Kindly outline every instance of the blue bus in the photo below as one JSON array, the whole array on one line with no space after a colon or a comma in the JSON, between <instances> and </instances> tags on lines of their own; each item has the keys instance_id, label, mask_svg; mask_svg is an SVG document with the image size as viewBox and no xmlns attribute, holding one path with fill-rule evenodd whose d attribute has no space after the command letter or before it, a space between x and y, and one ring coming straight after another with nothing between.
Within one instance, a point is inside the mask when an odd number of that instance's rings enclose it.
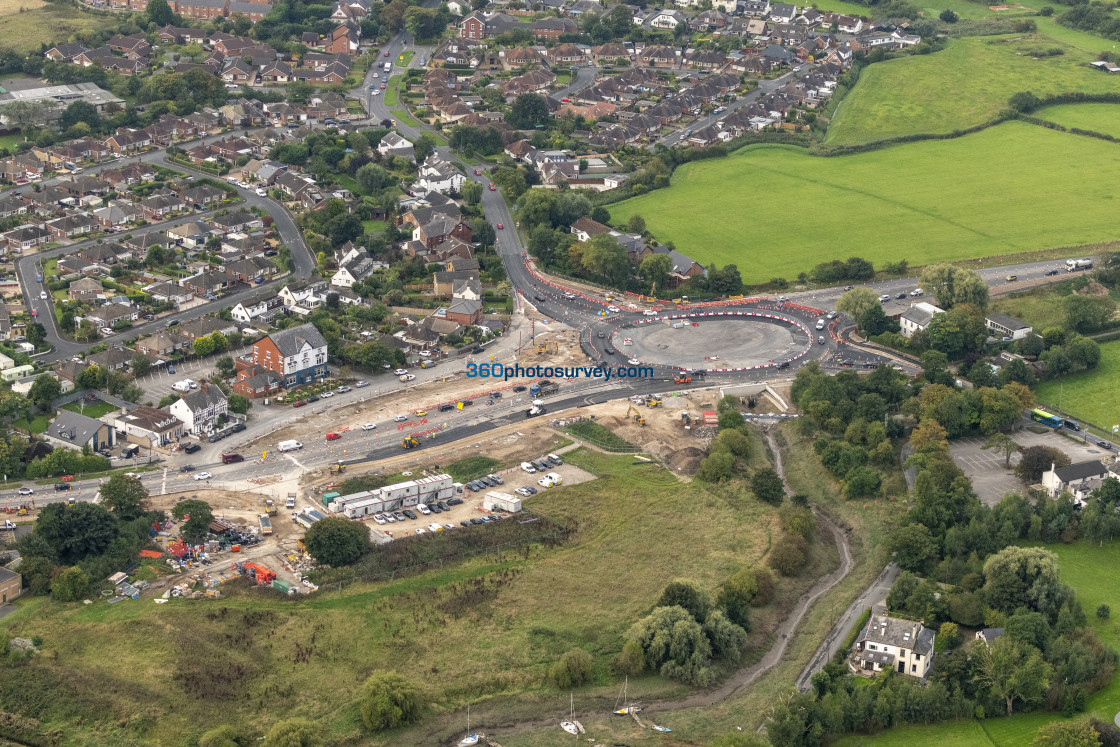
<instances>
[{"instance_id":1,"label":"blue bus","mask_svg":"<svg viewBox=\"0 0 1120 747\"><path fill-rule=\"evenodd\" d=\"M1035 421L1053 428L1061 428L1063 425L1063 419L1044 410L1035 408L1031 412L1031 418Z\"/></svg>"}]
</instances>

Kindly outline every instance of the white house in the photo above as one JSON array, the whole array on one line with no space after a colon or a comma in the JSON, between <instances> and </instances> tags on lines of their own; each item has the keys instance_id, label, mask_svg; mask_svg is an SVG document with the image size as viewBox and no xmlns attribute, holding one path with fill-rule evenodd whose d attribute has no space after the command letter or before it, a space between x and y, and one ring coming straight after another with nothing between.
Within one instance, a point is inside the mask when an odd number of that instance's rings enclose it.
<instances>
[{"instance_id":1,"label":"white house","mask_svg":"<svg viewBox=\"0 0 1120 747\"><path fill-rule=\"evenodd\" d=\"M405 157L410 159L414 158L414 147L412 143L396 132L390 132L383 137L378 145L378 150L382 155L389 156L391 155Z\"/></svg>"},{"instance_id":2,"label":"white house","mask_svg":"<svg viewBox=\"0 0 1120 747\"><path fill-rule=\"evenodd\" d=\"M1016 340L1024 338L1032 332L1033 328L1023 322L1003 313L991 312L985 316L985 324L994 337L1006 337Z\"/></svg>"},{"instance_id":3,"label":"white house","mask_svg":"<svg viewBox=\"0 0 1120 747\"><path fill-rule=\"evenodd\" d=\"M1049 496L1054 497L1064 492L1071 492L1079 503L1083 503L1089 492L1099 487L1104 480L1110 477L1115 477L1103 463L1098 460L1092 460L1058 468L1052 465L1051 469L1043 473L1041 483Z\"/></svg>"},{"instance_id":4,"label":"white house","mask_svg":"<svg viewBox=\"0 0 1120 747\"><path fill-rule=\"evenodd\" d=\"M283 298L277 296L254 303L247 304L240 302L231 309L231 315L234 320L244 324L271 322L284 308Z\"/></svg>"},{"instance_id":5,"label":"white house","mask_svg":"<svg viewBox=\"0 0 1120 747\"><path fill-rule=\"evenodd\" d=\"M220 389L203 384L199 389L190 391L168 407L168 412L182 422L186 431L198 435L213 432L217 427L219 416L228 414L228 400Z\"/></svg>"},{"instance_id":6,"label":"white house","mask_svg":"<svg viewBox=\"0 0 1120 747\"><path fill-rule=\"evenodd\" d=\"M432 153L418 169L418 178L416 184L418 191L447 193L453 191L458 193L466 177L455 166L444 160L438 154Z\"/></svg>"},{"instance_id":7,"label":"white house","mask_svg":"<svg viewBox=\"0 0 1120 747\"><path fill-rule=\"evenodd\" d=\"M912 303L911 308L900 316L901 335L910 339L916 332L926 330L935 315L944 312L942 309L926 302Z\"/></svg>"},{"instance_id":8,"label":"white house","mask_svg":"<svg viewBox=\"0 0 1120 747\"><path fill-rule=\"evenodd\" d=\"M882 671L891 670L919 678L924 678L929 669L933 656L935 634L933 630L925 628L920 622L891 618L884 614L872 614L869 624L861 631L851 660L860 673L873 674Z\"/></svg>"}]
</instances>

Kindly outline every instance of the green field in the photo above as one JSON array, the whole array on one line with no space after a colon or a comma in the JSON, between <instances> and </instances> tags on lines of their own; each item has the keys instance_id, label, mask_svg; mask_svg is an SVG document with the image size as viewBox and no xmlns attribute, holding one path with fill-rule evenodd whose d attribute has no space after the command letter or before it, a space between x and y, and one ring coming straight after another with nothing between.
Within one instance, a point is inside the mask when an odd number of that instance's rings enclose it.
<instances>
[{"instance_id":1,"label":"green field","mask_svg":"<svg viewBox=\"0 0 1120 747\"><path fill-rule=\"evenodd\" d=\"M1039 401L1056 408L1060 405L1065 412L1104 428L1120 423L1120 400L1115 396L1117 384L1120 380L1120 340L1101 344L1101 361L1095 369L1068 376L1056 381L1048 381L1038 384L1036 391Z\"/></svg>"},{"instance_id":2,"label":"green field","mask_svg":"<svg viewBox=\"0 0 1120 747\"><path fill-rule=\"evenodd\" d=\"M992 718L979 721L959 721L933 726L909 726L892 729L876 735L852 735L839 740L836 744L846 747L868 746L883 747L934 743L940 747L986 747L1017 747L1031 743L1040 725L1061 718L1056 713L1024 713L1008 718ZM1120 543L1114 542L1099 547L1081 541L1071 545L1054 544L1045 546L1058 556L1062 580L1074 588L1091 625L1103 643L1120 651L1120 624L1114 619L1100 621L1094 614L1099 605L1107 604L1114 608L1120 606L1120 593L1117 589L1114 569L1120 561ZM1113 683L1089 697L1087 713L1110 723L1120 709L1120 677L1114 676Z\"/></svg>"},{"instance_id":3,"label":"green field","mask_svg":"<svg viewBox=\"0 0 1120 747\"><path fill-rule=\"evenodd\" d=\"M97 15L79 10L77 5L54 3L18 13L18 2L9 1L0 5L3 10L3 46L21 53L39 52L41 44L51 45L67 41L79 33L101 31L117 26L121 17L114 15ZM39 4L30 1L28 6Z\"/></svg>"},{"instance_id":4,"label":"green field","mask_svg":"<svg viewBox=\"0 0 1120 747\"><path fill-rule=\"evenodd\" d=\"M1036 112L1035 116L1069 128L1075 128L1120 137L1120 104L1090 103L1047 107Z\"/></svg>"},{"instance_id":5,"label":"green field","mask_svg":"<svg viewBox=\"0 0 1120 747\"><path fill-rule=\"evenodd\" d=\"M762 559L777 528L775 510L754 500L735 500L681 480L660 466L632 467L633 458L579 450L566 454L566 461L600 476L598 480L551 490L527 500L526 508L559 523L577 522L576 533L567 544L481 556L425 573L376 584L357 584L297 601L234 586L224 588L221 601L176 600L157 606L147 599L114 605L55 604L41 597L19 599L17 611L0 621L5 633L44 637L45 654L23 667L7 667L0 690L0 708L39 719L39 734L60 729L59 744L191 744L204 729L233 722L249 733L266 730L275 720L299 716L316 720L326 738L352 744L443 744L464 726L460 716L445 724L440 714L471 703L474 718L535 719L568 706L568 695L545 685L545 672L562 652L579 645L594 656L593 686L576 693L577 701L601 703L604 714L621 684L607 668L630 624L647 613L668 581L685 577L712 591L733 572ZM434 706L417 729L372 740L359 735L355 694L374 668L394 668L421 683ZM629 680L636 697L683 694L684 687L653 676ZM780 603L791 606L813 579L808 577L778 584ZM780 610L757 609L757 629ZM671 527L674 541L650 541Z\"/></svg>"},{"instance_id":6,"label":"green field","mask_svg":"<svg viewBox=\"0 0 1120 747\"><path fill-rule=\"evenodd\" d=\"M639 213L658 241L673 241L679 251L703 263L737 264L746 283L762 283L773 277L793 278L823 261L859 255L877 264L905 259L912 265L994 256L1115 239L1120 233L1114 222L1115 197L1120 196L1120 149L1109 143L1012 121L963 138L909 144L851 156L822 158L791 147L761 146L744 148L728 158L687 164L674 171L672 186L610 206L612 224L619 225Z\"/></svg>"},{"instance_id":7,"label":"green field","mask_svg":"<svg viewBox=\"0 0 1120 747\"><path fill-rule=\"evenodd\" d=\"M1095 93L1120 91L1120 80L1084 66L1097 56L1042 34L964 38L951 41L947 49L930 55L906 57L870 65L863 70L859 83L839 105L826 137L829 144L859 143L918 133L944 133L981 124L993 118L1016 92L1029 90L1039 96L1074 91ZM1066 54L1036 59L1030 56L1032 50L1063 47ZM1099 37L1095 52L1109 43Z\"/></svg>"}]
</instances>

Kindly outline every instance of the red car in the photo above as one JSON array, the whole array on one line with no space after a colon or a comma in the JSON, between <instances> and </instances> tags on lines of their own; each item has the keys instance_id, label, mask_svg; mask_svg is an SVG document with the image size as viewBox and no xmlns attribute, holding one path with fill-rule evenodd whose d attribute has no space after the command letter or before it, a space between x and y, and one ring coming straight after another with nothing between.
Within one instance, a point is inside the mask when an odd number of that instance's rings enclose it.
<instances>
[{"instance_id":1,"label":"red car","mask_svg":"<svg viewBox=\"0 0 1120 747\"><path fill-rule=\"evenodd\" d=\"M380 86L381 89L385 89L386 87L386 83L382 82Z\"/></svg>"},{"instance_id":2,"label":"red car","mask_svg":"<svg viewBox=\"0 0 1120 747\"><path fill-rule=\"evenodd\" d=\"M498 223L496 227L500 230L504 228L504 226L502 223Z\"/></svg>"},{"instance_id":3,"label":"red car","mask_svg":"<svg viewBox=\"0 0 1120 747\"><path fill-rule=\"evenodd\" d=\"M481 175L482 173L483 172L479 169L474 169L474 174L477 175Z\"/></svg>"},{"instance_id":4,"label":"red car","mask_svg":"<svg viewBox=\"0 0 1120 747\"><path fill-rule=\"evenodd\" d=\"M303 407L304 406L308 404L306 400L299 400L292 404L293 408Z\"/></svg>"},{"instance_id":5,"label":"red car","mask_svg":"<svg viewBox=\"0 0 1120 747\"><path fill-rule=\"evenodd\" d=\"M494 183L489 183L489 190L491 191L495 191L496 189Z\"/></svg>"},{"instance_id":6,"label":"red car","mask_svg":"<svg viewBox=\"0 0 1120 747\"><path fill-rule=\"evenodd\" d=\"M390 55L390 54L387 50L384 54L385 57L389 57Z\"/></svg>"},{"instance_id":7,"label":"red car","mask_svg":"<svg viewBox=\"0 0 1120 747\"><path fill-rule=\"evenodd\" d=\"M325 435L328 441L341 439L341 435L335 432L331 432Z\"/></svg>"},{"instance_id":8,"label":"red car","mask_svg":"<svg viewBox=\"0 0 1120 747\"><path fill-rule=\"evenodd\" d=\"M571 99L567 97L565 97L561 99L562 102L567 103L571 101Z\"/></svg>"}]
</instances>

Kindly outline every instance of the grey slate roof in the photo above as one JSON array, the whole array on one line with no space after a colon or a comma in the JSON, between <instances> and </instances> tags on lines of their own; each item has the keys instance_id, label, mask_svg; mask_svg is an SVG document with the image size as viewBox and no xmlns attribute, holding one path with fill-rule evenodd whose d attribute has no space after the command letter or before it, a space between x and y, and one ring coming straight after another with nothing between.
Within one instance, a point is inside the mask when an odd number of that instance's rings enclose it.
<instances>
[{"instance_id":1,"label":"grey slate roof","mask_svg":"<svg viewBox=\"0 0 1120 747\"><path fill-rule=\"evenodd\" d=\"M270 338L283 356L288 357L296 355L305 344L309 344L313 348L323 347L328 344L316 328L312 324L308 323L273 334Z\"/></svg>"},{"instance_id":2,"label":"grey slate roof","mask_svg":"<svg viewBox=\"0 0 1120 747\"><path fill-rule=\"evenodd\" d=\"M1065 467L1060 467L1055 470L1056 476L1064 483L1096 477L1101 477L1108 476L1109 473L1106 467L1098 460L1094 460L1070 465Z\"/></svg>"},{"instance_id":3,"label":"grey slate roof","mask_svg":"<svg viewBox=\"0 0 1120 747\"><path fill-rule=\"evenodd\" d=\"M60 440L70 441L79 447L88 442L100 428L104 427L104 422L67 410L60 410L58 416L48 427L45 434Z\"/></svg>"}]
</instances>

